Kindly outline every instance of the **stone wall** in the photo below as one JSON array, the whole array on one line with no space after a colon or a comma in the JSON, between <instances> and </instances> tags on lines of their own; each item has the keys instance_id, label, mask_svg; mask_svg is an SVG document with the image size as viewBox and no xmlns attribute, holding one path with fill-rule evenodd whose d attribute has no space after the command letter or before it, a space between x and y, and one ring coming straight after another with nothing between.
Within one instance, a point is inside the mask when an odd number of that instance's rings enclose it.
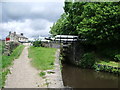
<instances>
[{"instance_id":1,"label":"stone wall","mask_svg":"<svg viewBox=\"0 0 120 90\"><path fill-rule=\"evenodd\" d=\"M78 65L81 58L84 53L84 49L83 45L79 42L74 42L70 43L63 43L62 47L63 46L61 49L61 55L63 59L63 61L74 64L74 65Z\"/></svg>"},{"instance_id":2,"label":"stone wall","mask_svg":"<svg viewBox=\"0 0 120 90\"><path fill-rule=\"evenodd\" d=\"M56 48L60 48L60 43L53 41L49 42L42 42L42 46L45 47Z\"/></svg>"},{"instance_id":3,"label":"stone wall","mask_svg":"<svg viewBox=\"0 0 120 90\"><path fill-rule=\"evenodd\" d=\"M8 56L11 55L12 51L21 43L13 42L6 42L5 44L4 53L3 54Z\"/></svg>"},{"instance_id":4,"label":"stone wall","mask_svg":"<svg viewBox=\"0 0 120 90\"><path fill-rule=\"evenodd\" d=\"M61 55L59 56L61 56L63 61L77 65L78 65L78 61L79 62L81 58L84 53L84 48L83 44L82 44L79 42L64 42L62 43L53 41L51 42L42 42L42 46L45 47L56 48L60 48L60 51Z\"/></svg>"}]
</instances>

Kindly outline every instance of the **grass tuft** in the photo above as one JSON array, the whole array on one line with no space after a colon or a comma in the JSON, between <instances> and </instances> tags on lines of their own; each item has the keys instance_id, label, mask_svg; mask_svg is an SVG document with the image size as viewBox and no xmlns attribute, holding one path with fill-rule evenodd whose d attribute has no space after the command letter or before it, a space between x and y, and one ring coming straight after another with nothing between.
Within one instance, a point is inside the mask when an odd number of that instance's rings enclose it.
<instances>
[{"instance_id":1,"label":"grass tuft","mask_svg":"<svg viewBox=\"0 0 120 90\"><path fill-rule=\"evenodd\" d=\"M29 48L29 57L32 58L32 65L38 69L42 70L53 69L54 65L55 55L56 49L55 48L51 48L39 47L33 47L33 46Z\"/></svg>"},{"instance_id":2,"label":"grass tuft","mask_svg":"<svg viewBox=\"0 0 120 90\"><path fill-rule=\"evenodd\" d=\"M42 77L46 75L46 73L45 72L41 72L38 74Z\"/></svg>"}]
</instances>

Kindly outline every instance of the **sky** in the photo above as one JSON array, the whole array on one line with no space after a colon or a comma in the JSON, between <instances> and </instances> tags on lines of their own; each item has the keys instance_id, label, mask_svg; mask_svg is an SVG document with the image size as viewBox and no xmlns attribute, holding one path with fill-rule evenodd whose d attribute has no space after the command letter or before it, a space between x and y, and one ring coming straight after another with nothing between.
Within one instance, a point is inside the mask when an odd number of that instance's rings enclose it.
<instances>
[{"instance_id":1,"label":"sky","mask_svg":"<svg viewBox=\"0 0 120 90\"><path fill-rule=\"evenodd\" d=\"M29 38L35 38L39 36L45 37L49 35L50 28L53 24L54 23L59 19L61 14L65 11L63 10L64 2L65 1L60 1L54 0L56 1L45 0L45 2L34 2L36 1L29 2L31 1L23 2L16 2L17 0L13 2L10 2L9 0L5 2L1 2L0 5L1 10L0 11L0 16L2 20L2 23L0 23L0 38L5 38L9 33L9 31L15 32L19 34L20 33L24 33L25 36Z\"/></svg>"}]
</instances>

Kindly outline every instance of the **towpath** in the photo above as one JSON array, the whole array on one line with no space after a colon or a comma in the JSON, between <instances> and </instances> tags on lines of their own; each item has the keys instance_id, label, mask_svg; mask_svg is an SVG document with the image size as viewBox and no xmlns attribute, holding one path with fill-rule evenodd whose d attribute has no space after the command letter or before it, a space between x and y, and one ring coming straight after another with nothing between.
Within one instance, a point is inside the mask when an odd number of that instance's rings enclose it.
<instances>
[{"instance_id":1,"label":"towpath","mask_svg":"<svg viewBox=\"0 0 120 90\"><path fill-rule=\"evenodd\" d=\"M10 68L11 74L8 75L6 82L5 88L40 88L40 87L44 88L48 87L44 84L46 83L45 80L40 77L39 74L40 71L39 71L33 67L31 66L30 61L31 61L28 57L28 50L29 46L26 46L23 51L19 58L15 60L14 59L14 63L12 67Z\"/></svg>"}]
</instances>

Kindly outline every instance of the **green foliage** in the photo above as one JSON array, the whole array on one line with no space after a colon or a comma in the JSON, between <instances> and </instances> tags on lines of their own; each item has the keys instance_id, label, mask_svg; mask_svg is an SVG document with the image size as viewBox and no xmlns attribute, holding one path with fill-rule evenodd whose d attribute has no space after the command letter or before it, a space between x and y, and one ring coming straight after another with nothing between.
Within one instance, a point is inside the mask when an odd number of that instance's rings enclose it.
<instances>
[{"instance_id":1,"label":"green foliage","mask_svg":"<svg viewBox=\"0 0 120 90\"><path fill-rule=\"evenodd\" d=\"M118 57L114 57L120 53L120 46L119 48L120 44L119 42L117 42L113 41L115 42L103 43L102 43L98 45L96 45L97 49L96 52L99 57L108 59L114 61L120 61L116 58Z\"/></svg>"},{"instance_id":2,"label":"green foliage","mask_svg":"<svg viewBox=\"0 0 120 90\"><path fill-rule=\"evenodd\" d=\"M96 60L94 53L85 53L80 61L80 67L85 68L93 68L94 65Z\"/></svg>"},{"instance_id":3,"label":"green foliage","mask_svg":"<svg viewBox=\"0 0 120 90\"><path fill-rule=\"evenodd\" d=\"M120 59L119 60L120 48L120 26L120 2L65 2L64 11L65 11L58 20L51 28L51 29L50 33L54 35L60 34L77 35L78 35L80 39L85 39L84 43L89 46L90 52L93 51L95 51L98 58L106 58L110 60L119 61ZM94 64L90 64L87 62L91 62L94 63L94 59L90 61L87 61L87 58L90 56L86 54L83 56L83 60L80 63L82 67L86 68L88 64L88 69L89 68ZM89 45L94 45L95 48L94 49ZM87 48L86 52L89 52ZM102 67L101 68L102 70Z\"/></svg>"},{"instance_id":4,"label":"green foliage","mask_svg":"<svg viewBox=\"0 0 120 90\"><path fill-rule=\"evenodd\" d=\"M98 64L105 65L115 67L119 67L120 65L119 66L120 63L119 62L111 61L100 61L96 63Z\"/></svg>"},{"instance_id":5,"label":"green foliage","mask_svg":"<svg viewBox=\"0 0 120 90\"><path fill-rule=\"evenodd\" d=\"M59 20L55 23L53 25L51 28L50 34L51 32L53 35L54 36L58 34L62 35L63 34L67 34L71 33L71 27L67 27L70 26L71 26L67 19L67 15L65 14L66 13L62 14L60 19L57 19Z\"/></svg>"},{"instance_id":6,"label":"green foliage","mask_svg":"<svg viewBox=\"0 0 120 90\"><path fill-rule=\"evenodd\" d=\"M3 55L2 58L2 68L5 68L12 64L12 62L13 60L18 58L20 55L24 47L23 45L19 45L16 49L15 48L10 56Z\"/></svg>"},{"instance_id":7,"label":"green foliage","mask_svg":"<svg viewBox=\"0 0 120 90\"><path fill-rule=\"evenodd\" d=\"M120 25L120 2L95 2L97 3L89 2L70 2L65 2L64 12L65 10L65 12L57 22L51 27L51 31L50 31L53 35L60 34L66 34L79 35L80 38L84 38L87 39L86 43L90 43L95 44L99 43L112 41L116 40L119 41L120 39L120 33L119 29Z\"/></svg>"},{"instance_id":8,"label":"green foliage","mask_svg":"<svg viewBox=\"0 0 120 90\"><path fill-rule=\"evenodd\" d=\"M6 75L11 72L10 71L8 68L6 71L2 72L0 72L0 88L3 88L5 84L6 79Z\"/></svg>"},{"instance_id":9,"label":"green foliage","mask_svg":"<svg viewBox=\"0 0 120 90\"><path fill-rule=\"evenodd\" d=\"M3 87L2 82L2 72L0 70L0 89Z\"/></svg>"},{"instance_id":10,"label":"green foliage","mask_svg":"<svg viewBox=\"0 0 120 90\"><path fill-rule=\"evenodd\" d=\"M13 60L19 57L24 47L23 45L19 45L18 47L14 49L10 56L8 56L2 55L2 61L0 57L0 79L1 83L0 81L0 87L4 87L6 78L6 76L9 72L10 74L10 70L6 68L11 65ZM4 69L5 69L5 70L4 71Z\"/></svg>"},{"instance_id":11,"label":"green foliage","mask_svg":"<svg viewBox=\"0 0 120 90\"><path fill-rule=\"evenodd\" d=\"M42 77L45 76L46 73L45 72L41 72L38 74Z\"/></svg>"},{"instance_id":12,"label":"green foliage","mask_svg":"<svg viewBox=\"0 0 120 90\"><path fill-rule=\"evenodd\" d=\"M5 43L4 41L0 41L0 53L1 55L4 51Z\"/></svg>"},{"instance_id":13,"label":"green foliage","mask_svg":"<svg viewBox=\"0 0 120 90\"><path fill-rule=\"evenodd\" d=\"M10 42L10 52L12 53L15 48L20 44L15 42Z\"/></svg>"},{"instance_id":14,"label":"green foliage","mask_svg":"<svg viewBox=\"0 0 120 90\"><path fill-rule=\"evenodd\" d=\"M95 66L95 70L98 71L102 71L112 73L120 75L120 71L119 67L115 67L106 65L96 64Z\"/></svg>"},{"instance_id":15,"label":"green foliage","mask_svg":"<svg viewBox=\"0 0 120 90\"><path fill-rule=\"evenodd\" d=\"M118 55L115 55L115 61L120 61L120 54L116 54Z\"/></svg>"},{"instance_id":16,"label":"green foliage","mask_svg":"<svg viewBox=\"0 0 120 90\"><path fill-rule=\"evenodd\" d=\"M55 48L51 48L39 47L30 47L29 50L29 57L32 58L32 65L38 69L43 70L52 69L54 66L55 55L56 49Z\"/></svg>"},{"instance_id":17,"label":"green foliage","mask_svg":"<svg viewBox=\"0 0 120 90\"><path fill-rule=\"evenodd\" d=\"M40 47L41 45L41 41L37 41L39 40L35 41L34 40L33 45L35 47Z\"/></svg>"}]
</instances>

